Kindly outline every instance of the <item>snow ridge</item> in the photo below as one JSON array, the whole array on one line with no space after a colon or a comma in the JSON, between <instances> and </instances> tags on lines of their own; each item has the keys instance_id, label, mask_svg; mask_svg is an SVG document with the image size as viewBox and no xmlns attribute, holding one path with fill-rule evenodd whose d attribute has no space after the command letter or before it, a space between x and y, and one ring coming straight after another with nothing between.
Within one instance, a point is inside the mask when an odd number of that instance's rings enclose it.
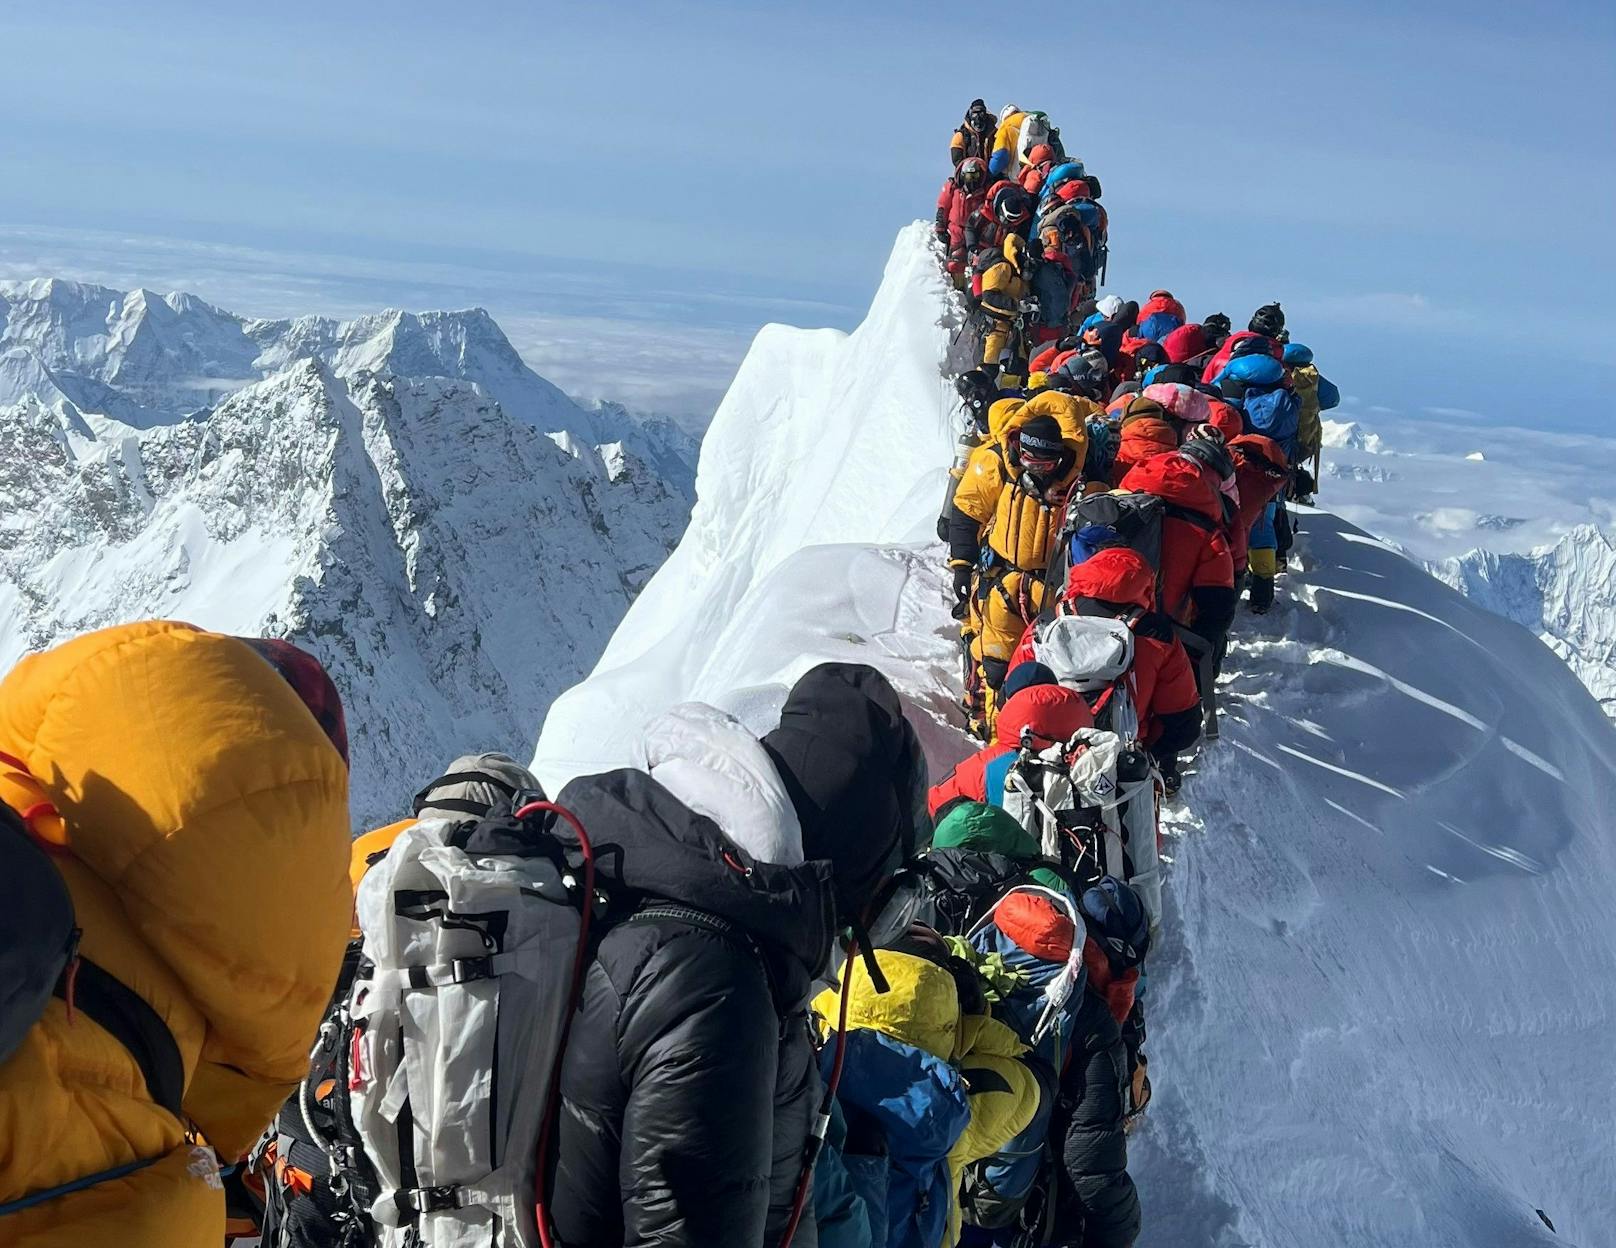
<instances>
[{"instance_id":1,"label":"snow ridge","mask_svg":"<svg viewBox=\"0 0 1616 1248\"><path fill-rule=\"evenodd\" d=\"M1616 863L1607 812L1616 806L1616 740L1590 696L1530 632L1451 591L1393 548L1330 513L1304 514L1302 544L1274 615L1241 623L1226 685L1224 738L1197 760L1171 822L1168 935L1151 959L1148 1001L1156 1101L1131 1143L1150 1242L1205 1248L1335 1243L1460 1248L1599 1243L1616 1218L1616 1167L1607 1124L1616 1118L1616 924L1607 898ZM757 731L771 726L791 681L820 660L868 661L894 680L920 730L935 775L972 748L957 728L958 644L932 530L957 423L946 385L959 313L919 223L900 234L867 320L851 335L770 328L760 334L702 448L698 504L686 537L623 621L591 677L556 702L539 739L534 765L548 786L593 768L630 764L636 728L677 701L716 702ZM1533 1212L1541 1207L1560 1228L1553 1236Z\"/></svg>"}]
</instances>

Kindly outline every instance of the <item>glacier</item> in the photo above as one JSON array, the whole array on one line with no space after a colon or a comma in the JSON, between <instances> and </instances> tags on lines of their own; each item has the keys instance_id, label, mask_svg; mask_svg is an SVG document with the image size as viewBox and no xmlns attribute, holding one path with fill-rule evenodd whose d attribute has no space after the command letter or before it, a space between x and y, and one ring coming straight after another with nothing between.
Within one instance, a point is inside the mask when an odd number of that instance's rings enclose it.
<instances>
[{"instance_id":1,"label":"glacier","mask_svg":"<svg viewBox=\"0 0 1616 1248\"><path fill-rule=\"evenodd\" d=\"M0 285L0 671L23 654L92 628L143 617L177 618L220 631L289 637L325 662L345 700L352 750L352 815L359 829L407 814L413 789L469 748L525 752L550 701L594 663L612 629L682 534L693 494L694 440L665 422L644 422L614 404L583 409L525 366L486 312L387 313L352 321L247 321L183 294L160 297L50 280Z\"/></svg>"},{"instance_id":2,"label":"glacier","mask_svg":"<svg viewBox=\"0 0 1616 1248\"><path fill-rule=\"evenodd\" d=\"M1168 819L1168 935L1151 961L1147 994L1156 1100L1131 1144L1147 1222L1141 1246L1411 1245L1423 1248L1603 1243L1616 1219L1616 1044L1616 926L1607 895L1616 871L1616 736L1585 689L1533 633L1437 581L1397 546L1328 511L1308 511L1278 609L1265 619L1241 618L1225 683L1223 738L1199 756ZM673 702L696 697L728 708L756 731L769 726L795 676L827 658L873 663L898 685L937 772L973 748L957 727L958 650L933 529L957 428L946 376L958 369L959 312L918 222L900 234L867 318L851 335L770 326L760 334L706 437L689 532L625 616L591 675L552 704L533 761L545 784L630 760L636 729Z\"/></svg>"}]
</instances>

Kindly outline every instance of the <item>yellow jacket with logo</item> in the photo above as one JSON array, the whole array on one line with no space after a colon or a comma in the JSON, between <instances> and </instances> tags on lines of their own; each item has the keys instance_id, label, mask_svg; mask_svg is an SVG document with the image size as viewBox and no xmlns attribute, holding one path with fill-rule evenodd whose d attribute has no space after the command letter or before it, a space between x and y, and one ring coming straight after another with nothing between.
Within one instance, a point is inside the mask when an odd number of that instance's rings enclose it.
<instances>
[{"instance_id":1,"label":"yellow jacket with logo","mask_svg":"<svg viewBox=\"0 0 1616 1248\"><path fill-rule=\"evenodd\" d=\"M1087 447L1084 400L1054 391L1045 391L1028 400L999 400L989 410L990 442L973 452L953 499L960 511L981 525L981 540L1004 562L1024 571L1041 571L1047 563L1051 546L1063 521L1065 501L1082 469ZM1052 415L1061 426L1063 443L1071 453L1072 463L1063 477L1041 486L1023 473L1016 462L1015 435L1023 422L1035 415Z\"/></svg>"},{"instance_id":2,"label":"yellow jacket with logo","mask_svg":"<svg viewBox=\"0 0 1616 1248\"><path fill-rule=\"evenodd\" d=\"M51 804L60 818L46 817L82 931L80 952L149 1004L172 1034L183 1066L183 1113L202 1137L228 1159L244 1153L306 1072L309 1048L336 978L350 921L346 765L291 686L244 642L175 623L145 622L92 633L20 662L0 685L0 749L24 766L0 765L0 798L19 810ZM56 998L0 1071L0 1205L125 1165L131 1172L0 1218L0 1240L10 1248L218 1248L224 1234L224 1198L210 1149L188 1143L186 1125L151 1099L138 1064L122 1044L81 1012L70 1018L64 1001Z\"/></svg>"}]
</instances>

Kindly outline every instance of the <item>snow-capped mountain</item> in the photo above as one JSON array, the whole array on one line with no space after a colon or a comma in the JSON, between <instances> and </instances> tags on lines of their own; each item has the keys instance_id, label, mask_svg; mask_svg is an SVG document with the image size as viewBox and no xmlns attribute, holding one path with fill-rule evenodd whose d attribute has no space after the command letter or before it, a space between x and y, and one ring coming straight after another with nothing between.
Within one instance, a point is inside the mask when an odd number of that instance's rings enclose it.
<instances>
[{"instance_id":1,"label":"snow-capped mountain","mask_svg":"<svg viewBox=\"0 0 1616 1248\"><path fill-rule=\"evenodd\" d=\"M180 294L159 298L58 282L0 285L6 352L0 362L0 670L24 653L89 628L152 615L239 633L289 636L325 660L344 695L353 747L353 815L358 826L399 815L417 786L465 749L523 750L552 699L593 663L615 623L682 534L690 503L689 443L620 409L583 410L524 366L486 313L389 314L352 321L247 322Z\"/></svg>"},{"instance_id":2,"label":"snow-capped mountain","mask_svg":"<svg viewBox=\"0 0 1616 1248\"><path fill-rule=\"evenodd\" d=\"M1487 607L1535 632L1570 667L1616 720L1616 491L1607 466L1616 460L1616 439L1427 422L1376 421L1386 436L1353 422L1328 422L1320 500L1421 562L1440 579Z\"/></svg>"},{"instance_id":3,"label":"snow-capped mountain","mask_svg":"<svg viewBox=\"0 0 1616 1248\"><path fill-rule=\"evenodd\" d=\"M1146 1218L1142 1244L1208 1248L1341 1244L1434 1248L1602 1243L1616 1220L1616 1052L1606 1039L1616 1008L1616 929L1608 899L1616 852L1607 824L1616 796L1616 737L1585 690L1531 633L1453 592L1391 546L1327 511L1304 514L1304 535L1276 613L1240 622L1226 680L1223 738L1200 757L1169 820L1168 934L1149 966L1150 1056L1156 1099L1130 1146ZM826 658L870 662L894 680L918 725L935 774L971 749L950 710L958 688L958 644L932 530L958 425L945 381L956 308L918 223L901 234L866 322L851 335L770 328L759 336L705 440L690 531L624 619L592 675L552 706L534 760L547 785L590 769L631 762L634 730L673 702L696 697L727 707L756 731L770 727L791 681Z\"/></svg>"},{"instance_id":4,"label":"snow-capped mountain","mask_svg":"<svg viewBox=\"0 0 1616 1248\"><path fill-rule=\"evenodd\" d=\"M392 310L348 321L312 316L280 321L239 317L182 292L161 296L142 288L129 292L57 279L0 282L0 406L32 395L48 403L64 398L82 411L98 413L139 428L164 423L210 407L227 394L306 358L320 358L340 378L366 373L473 380L512 416L558 438L570 451L624 441L668 480L686 488L693 473L697 441L668 420L643 421L618 404L602 403L581 407L526 365L494 320L482 309L412 313Z\"/></svg>"},{"instance_id":5,"label":"snow-capped mountain","mask_svg":"<svg viewBox=\"0 0 1616 1248\"><path fill-rule=\"evenodd\" d=\"M1538 633L1545 644L1566 662L1600 702L1611 719L1616 719L1616 536L1591 525L1581 525L1555 543L1523 554L1476 550L1433 566L1433 573L1480 604Z\"/></svg>"}]
</instances>

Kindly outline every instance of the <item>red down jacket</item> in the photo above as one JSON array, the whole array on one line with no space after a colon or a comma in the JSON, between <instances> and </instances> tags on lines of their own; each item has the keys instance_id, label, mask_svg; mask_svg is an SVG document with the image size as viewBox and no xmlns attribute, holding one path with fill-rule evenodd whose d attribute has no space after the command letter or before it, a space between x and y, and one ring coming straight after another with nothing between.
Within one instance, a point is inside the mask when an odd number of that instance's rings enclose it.
<instances>
[{"instance_id":1,"label":"red down jacket","mask_svg":"<svg viewBox=\"0 0 1616 1248\"><path fill-rule=\"evenodd\" d=\"M1244 434L1229 440L1229 447L1236 466L1236 479L1239 496L1239 507L1230 542L1233 565L1238 571L1246 566L1250 534L1267 504L1284 491L1289 475L1274 476L1264 470L1264 463L1288 473L1288 462L1283 449L1275 440L1259 434Z\"/></svg>"},{"instance_id":2,"label":"red down jacket","mask_svg":"<svg viewBox=\"0 0 1616 1248\"><path fill-rule=\"evenodd\" d=\"M1217 481L1193 461L1179 454L1151 457L1133 467L1119 484L1123 489L1157 495L1169 504L1169 512L1163 522L1160 567L1162 609L1177 622L1193 627L1196 620L1195 591L1203 589L1233 590L1234 580L1233 562L1224 530L1223 508Z\"/></svg>"},{"instance_id":3,"label":"red down jacket","mask_svg":"<svg viewBox=\"0 0 1616 1248\"><path fill-rule=\"evenodd\" d=\"M1165 718L1192 712L1198 724L1200 699L1189 657L1167 617L1155 611L1155 577L1144 558L1132 550L1121 548L1101 551L1071 569L1061 601L1068 604L1084 599L1130 604L1143 612L1130 622L1135 640L1132 689L1142 740L1150 746L1162 737ZM1034 657L1033 626L1028 627L1010 661L1010 670Z\"/></svg>"},{"instance_id":4,"label":"red down jacket","mask_svg":"<svg viewBox=\"0 0 1616 1248\"><path fill-rule=\"evenodd\" d=\"M1055 685L1035 685L1021 690L1012 696L999 712L995 722L995 742L960 763L928 792L928 810L934 821L944 807L961 800L986 801L985 770L990 762L1019 747L1024 728L1030 729L1035 737L1047 743L1067 740L1080 729L1092 726L1093 719L1087 703L1080 693Z\"/></svg>"}]
</instances>

